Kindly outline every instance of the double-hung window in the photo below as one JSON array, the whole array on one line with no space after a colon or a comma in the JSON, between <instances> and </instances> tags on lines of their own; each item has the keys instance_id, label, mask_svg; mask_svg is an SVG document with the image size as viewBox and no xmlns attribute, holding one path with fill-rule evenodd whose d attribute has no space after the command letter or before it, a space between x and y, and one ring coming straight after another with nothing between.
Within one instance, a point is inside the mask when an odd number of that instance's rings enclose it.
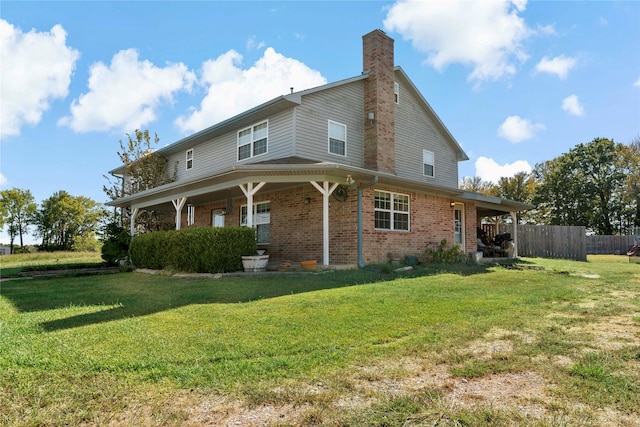
<instances>
[{"instance_id":1,"label":"double-hung window","mask_svg":"<svg viewBox=\"0 0 640 427\"><path fill-rule=\"evenodd\" d=\"M434 153L430 151L424 150L423 153L423 172L424 176L433 177L434 177Z\"/></svg>"},{"instance_id":2,"label":"double-hung window","mask_svg":"<svg viewBox=\"0 0 640 427\"><path fill-rule=\"evenodd\" d=\"M409 196L404 194L395 193L383 191L375 191L375 228L382 230L392 230L409 231Z\"/></svg>"},{"instance_id":3,"label":"double-hung window","mask_svg":"<svg viewBox=\"0 0 640 427\"><path fill-rule=\"evenodd\" d=\"M257 231L257 244L269 244L270 220L270 202L261 202L253 205L253 224ZM247 206L245 205L241 207L241 226L247 226Z\"/></svg>"},{"instance_id":4,"label":"double-hung window","mask_svg":"<svg viewBox=\"0 0 640 427\"><path fill-rule=\"evenodd\" d=\"M238 132L237 144L238 150L238 161L244 160L253 157L266 153L268 145L268 120L244 129Z\"/></svg>"},{"instance_id":5,"label":"double-hung window","mask_svg":"<svg viewBox=\"0 0 640 427\"><path fill-rule=\"evenodd\" d=\"M396 82L394 82L394 100L396 104L399 104L399 95L400 91L399 88L399 84Z\"/></svg>"},{"instance_id":6,"label":"double-hung window","mask_svg":"<svg viewBox=\"0 0 640 427\"><path fill-rule=\"evenodd\" d=\"M186 151L186 170L189 170L193 168L194 153L194 149L190 149Z\"/></svg>"},{"instance_id":7,"label":"double-hung window","mask_svg":"<svg viewBox=\"0 0 640 427\"><path fill-rule=\"evenodd\" d=\"M347 126L343 124L329 120L328 125L329 152L337 155L346 156Z\"/></svg>"}]
</instances>

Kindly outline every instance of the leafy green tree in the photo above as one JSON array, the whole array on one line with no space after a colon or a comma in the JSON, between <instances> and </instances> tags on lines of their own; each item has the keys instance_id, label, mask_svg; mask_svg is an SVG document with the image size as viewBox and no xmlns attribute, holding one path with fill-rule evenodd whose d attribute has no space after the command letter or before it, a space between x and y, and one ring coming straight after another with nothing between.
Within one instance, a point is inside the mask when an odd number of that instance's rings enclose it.
<instances>
[{"instance_id":1,"label":"leafy green tree","mask_svg":"<svg viewBox=\"0 0 640 427\"><path fill-rule=\"evenodd\" d=\"M477 176L471 177L467 176L460 181L459 188L463 190L473 192L485 194L490 195L495 195L496 187L492 182L488 181L484 181L481 177Z\"/></svg>"},{"instance_id":2,"label":"leafy green tree","mask_svg":"<svg viewBox=\"0 0 640 427\"><path fill-rule=\"evenodd\" d=\"M103 190L112 201L120 198L175 181L177 173L177 162L174 166L173 173L169 172L168 160L157 153L154 148L160 141L156 133L153 139L147 129L143 131L136 129L134 135L126 134L126 141L119 140L120 149L117 153L122 163L122 173L111 177L105 176L109 184L103 186ZM145 231L152 231L161 229L164 222L164 215L159 211L147 210L140 213L136 219L136 225ZM120 214L123 224L128 223L129 213L123 210Z\"/></svg>"},{"instance_id":3,"label":"leafy green tree","mask_svg":"<svg viewBox=\"0 0 640 427\"><path fill-rule=\"evenodd\" d=\"M537 184L535 179L532 174L525 172L518 172L512 177L501 177L492 194L505 199L531 204L535 195ZM527 221L532 217L528 212L517 212L517 222L520 223Z\"/></svg>"},{"instance_id":4,"label":"leafy green tree","mask_svg":"<svg viewBox=\"0 0 640 427\"><path fill-rule=\"evenodd\" d=\"M48 199L44 200L34 216L34 222L36 226L36 236L42 238L42 248L46 250L73 250L75 244L85 247L88 238L96 238L96 231L106 214L105 210L98 202L83 196L75 197L62 190L55 193Z\"/></svg>"},{"instance_id":5,"label":"leafy green tree","mask_svg":"<svg viewBox=\"0 0 640 427\"><path fill-rule=\"evenodd\" d=\"M541 222L553 225L581 225L592 229L599 234L609 235L621 231L624 208L626 168L623 158L624 146L604 138L596 138L587 144L579 144L566 153L552 160L536 165L533 175L539 183L533 202L538 206Z\"/></svg>"},{"instance_id":6,"label":"leafy green tree","mask_svg":"<svg viewBox=\"0 0 640 427\"><path fill-rule=\"evenodd\" d=\"M623 215L626 219L628 227L640 227L640 136L638 136L628 145L622 146L621 164L620 166L623 170L625 174L625 187L623 199L624 212Z\"/></svg>"},{"instance_id":7,"label":"leafy green tree","mask_svg":"<svg viewBox=\"0 0 640 427\"><path fill-rule=\"evenodd\" d=\"M0 191L0 214L2 218L0 221L4 227L6 223L8 232L10 239L10 246L13 254L14 238L19 235L20 247L24 247L23 239L23 235L27 233L37 206L34 198L30 191L16 188Z\"/></svg>"}]
</instances>

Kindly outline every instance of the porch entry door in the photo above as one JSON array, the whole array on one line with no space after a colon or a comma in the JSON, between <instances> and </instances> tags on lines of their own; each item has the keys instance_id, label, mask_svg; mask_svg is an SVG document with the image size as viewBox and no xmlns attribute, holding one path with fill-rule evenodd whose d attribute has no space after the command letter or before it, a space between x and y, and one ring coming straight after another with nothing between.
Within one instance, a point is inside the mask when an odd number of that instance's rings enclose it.
<instances>
[{"instance_id":1,"label":"porch entry door","mask_svg":"<svg viewBox=\"0 0 640 427\"><path fill-rule=\"evenodd\" d=\"M460 204L456 204L454 208L454 243L460 245L460 248L464 251L465 246L464 237L465 233L464 226L464 205Z\"/></svg>"}]
</instances>

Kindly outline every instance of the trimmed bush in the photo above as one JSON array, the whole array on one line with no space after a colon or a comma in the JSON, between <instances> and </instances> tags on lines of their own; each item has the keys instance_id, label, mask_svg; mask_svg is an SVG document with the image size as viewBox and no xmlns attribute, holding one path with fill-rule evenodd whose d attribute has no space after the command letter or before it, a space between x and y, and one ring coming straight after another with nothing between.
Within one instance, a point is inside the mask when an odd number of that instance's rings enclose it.
<instances>
[{"instance_id":1,"label":"trimmed bush","mask_svg":"<svg viewBox=\"0 0 640 427\"><path fill-rule=\"evenodd\" d=\"M179 271L190 272L212 273L237 271L242 269L241 256L255 254L257 248L256 241L255 229L243 227L225 227L221 228L203 227L201 228L188 228L176 231L163 231L144 234L136 236L132 239L129 250L130 259L136 267L155 269L170 269Z\"/></svg>"}]
</instances>

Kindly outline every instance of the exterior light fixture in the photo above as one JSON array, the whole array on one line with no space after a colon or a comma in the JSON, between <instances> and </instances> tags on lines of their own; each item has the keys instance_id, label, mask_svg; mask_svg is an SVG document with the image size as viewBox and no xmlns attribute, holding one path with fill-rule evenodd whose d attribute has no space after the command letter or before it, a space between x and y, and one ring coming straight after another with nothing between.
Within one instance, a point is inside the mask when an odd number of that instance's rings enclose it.
<instances>
[{"instance_id":1,"label":"exterior light fixture","mask_svg":"<svg viewBox=\"0 0 640 427\"><path fill-rule=\"evenodd\" d=\"M355 183L355 181L352 177L351 175L347 175L346 180L347 181L345 181L347 185L351 185Z\"/></svg>"}]
</instances>

